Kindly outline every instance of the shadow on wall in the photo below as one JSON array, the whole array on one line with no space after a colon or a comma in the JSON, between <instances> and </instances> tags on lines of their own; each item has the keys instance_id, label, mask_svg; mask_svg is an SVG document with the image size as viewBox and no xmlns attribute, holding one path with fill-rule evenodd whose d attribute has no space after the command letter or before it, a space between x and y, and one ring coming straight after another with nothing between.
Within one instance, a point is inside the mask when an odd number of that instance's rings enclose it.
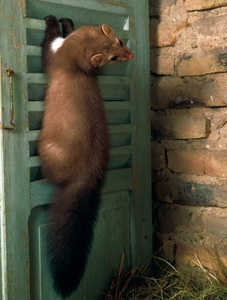
<instances>
[{"instance_id":1,"label":"shadow on wall","mask_svg":"<svg viewBox=\"0 0 227 300\"><path fill-rule=\"evenodd\" d=\"M226 235L227 211L227 113L227 62L226 33L223 29L226 21L227 4L219 4L215 1L202 1L150 0L151 94L152 159L154 204L154 215L156 236L163 241L170 236L174 246L171 252L176 254L176 249L180 249L182 255L186 246L190 248L217 246L227 249ZM218 219L224 221L219 224ZM171 231L171 235L167 234Z\"/></svg>"},{"instance_id":2,"label":"shadow on wall","mask_svg":"<svg viewBox=\"0 0 227 300\"><path fill-rule=\"evenodd\" d=\"M224 44L225 32L221 30L226 19L226 7L218 9L218 6L227 6L213 3L199 4L190 4L190 1L162 0L150 0L150 34L151 56L151 117L153 157L153 169L157 171L153 176L156 181L156 173L161 170L162 176L167 181L167 173L186 174L198 176L208 176L212 178L202 178L204 184L221 191L220 185L225 185L224 180L227 176L226 156L227 138L227 100L226 96L227 92L226 82L227 78L227 64L225 60L227 56L227 50ZM205 30L206 25L215 23L219 29ZM181 198L186 199L191 192L183 191ZM216 202L207 196L206 204ZM199 194L201 195L205 192L202 185ZM184 62L190 67L183 70ZM204 69L204 65L209 65L209 69ZM165 157L162 161L158 157ZM161 176L159 172L157 179ZM196 183L200 180L196 178Z\"/></svg>"}]
</instances>

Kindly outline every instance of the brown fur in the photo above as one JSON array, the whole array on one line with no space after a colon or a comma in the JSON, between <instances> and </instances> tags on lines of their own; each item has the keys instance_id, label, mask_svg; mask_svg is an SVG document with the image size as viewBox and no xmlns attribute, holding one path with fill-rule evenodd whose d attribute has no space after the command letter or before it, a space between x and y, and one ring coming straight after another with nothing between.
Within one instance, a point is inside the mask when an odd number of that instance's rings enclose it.
<instances>
[{"instance_id":1,"label":"brown fur","mask_svg":"<svg viewBox=\"0 0 227 300\"><path fill-rule=\"evenodd\" d=\"M93 235L93 227L98 211L100 190L103 185L106 174L109 154L109 146L108 129L105 111L96 75L96 68L111 63L112 59L122 61L132 59L132 52L122 44L109 26L105 25L94 27L89 26L83 27L71 33L64 41L63 45L53 54L50 49L50 44L53 39L59 36L60 32L55 18L49 15L46 19L47 28L44 41L44 60L45 70L48 76L48 86L45 99L45 109L42 128L39 140L39 152L42 162L44 175L47 180L59 187L52 205L52 215L49 235L48 250L50 258L50 264L56 290L64 296L69 296L77 286L83 274ZM65 252L72 240L75 240L70 253L64 258ZM70 32L70 25L66 22L66 30ZM63 266L57 266L60 260Z\"/></svg>"}]
</instances>

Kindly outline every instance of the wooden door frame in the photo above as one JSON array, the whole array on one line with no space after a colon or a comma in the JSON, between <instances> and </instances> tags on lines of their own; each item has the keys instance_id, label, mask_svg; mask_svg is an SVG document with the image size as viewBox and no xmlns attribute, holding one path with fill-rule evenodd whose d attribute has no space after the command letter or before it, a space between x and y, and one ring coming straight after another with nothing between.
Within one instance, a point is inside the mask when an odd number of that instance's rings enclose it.
<instances>
[{"instance_id":1,"label":"wooden door frame","mask_svg":"<svg viewBox=\"0 0 227 300\"><path fill-rule=\"evenodd\" d=\"M134 224L135 244L131 249L135 249L133 253L133 260L134 264L138 259L141 263L145 263L152 255L152 236L153 232L152 227L152 210L151 187L151 154L150 139L151 135L150 130L150 69L149 24L149 0L143 0L143 6L138 4L138 0L132 0L132 21L137 25L135 26L131 25L133 29L133 34L136 38L135 47L134 45L135 55L132 88L133 101L132 110L132 122L134 129L132 144L133 144L133 174L132 174L134 190L134 216L135 214ZM140 57L137 59L137 54Z\"/></svg>"},{"instance_id":2,"label":"wooden door frame","mask_svg":"<svg viewBox=\"0 0 227 300\"><path fill-rule=\"evenodd\" d=\"M9 78L6 73L6 69L11 69L14 71L13 84L13 100L15 115L14 121L16 125L15 130L1 129L1 160L2 165L1 172L3 176L1 180L2 191L1 198L1 256L1 297L3 300L12 299L18 300L23 299L30 299L29 257L29 245L28 222L30 211L29 205L30 201L29 176L29 167L25 168L28 164L28 150L26 134L27 128L27 106L26 87L24 83L24 74L26 71L26 62L23 53L23 45L25 45L25 36L23 22L23 17L25 14L25 3L23 0L13 1L8 1L4 0L0 2L0 34L1 38L0 42L1 64L1 120L2 126L9 126L10 114L10 87Z\"/></svg>"},{"instance_id":3,"label":"wooden door frame","mask_svg":"<svg viewBox=\"0 0 227 300\"><path fill-rule=\"evenodd\" d=\"M0 216L1 238L1 296L3 300L22 300L30 299L29 239L28 222L32 207L31 200L28 139L27 108L28 103L26 76L26 71L27 62L24 47L26 43L26 29L24 17L26 13L24 0L11 1L3 0L0 3L0 36L4 37L0 41L1 84L0 88L1 100L1 119L2 125L7 126L9 121L10 107L9 101L10 97L9 79L6 73L7 68L12 69L15 73L13 81L13 91L15 111L15 130L1 130L0 137L0 174L5 175L1 180L0 190L1 212ZM133 245L132 264L139 258L142 263L152 256L152 230L151 209L150 132L150 109L149 86L150 82L149 65L149 9L148 0L142 0L144 5L138 5L138 0L131 0L132 14L131 22L135 22L136 26L131 25L133 29L132 34L137 38L134 45L135 57L133 64L133 81L131 85L132 104L132 111L131 120L133 125L132 142L133 151L132 166L133 191L131 213L132 211L131 232ZM136 59L136 55L140 55L140 59Z\"/></svg>"}]
</instances>

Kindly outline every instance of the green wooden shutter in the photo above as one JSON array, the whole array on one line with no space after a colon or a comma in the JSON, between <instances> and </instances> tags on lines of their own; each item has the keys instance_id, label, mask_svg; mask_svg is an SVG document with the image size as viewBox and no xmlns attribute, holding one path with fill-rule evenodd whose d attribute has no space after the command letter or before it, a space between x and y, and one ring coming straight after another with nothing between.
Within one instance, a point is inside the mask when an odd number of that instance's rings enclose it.
<instances>
[{"instance_id":1,"label":"green wooden shutter","mask_svg":"<svg viewBox=\"0 0 227 300\"><path fill-rule=\"evenodd\" d=\"M103 191L102 206L95 232L94 242L85 275L79 288L69 299L101 299L103 291L113 275L113 271L118 269L121 255L125 254L125 269L135 263L138 257L142 263L152 255L152 240L150 163L149 86L148 0L141 0L139 4L137 0L27 0L9 1L3 0L0 4L0 35L1 82L0 91L2 107L1 114L1 121L4 126L8 125L10 117L10 84L5 69L10 68L14 70L13 89L16 130L0 130L0 143L1 147L0 166L1 182L0 186L1 206L1 277L2 299L16 300L27 299L41 299L46 300L59 299L53 291L45 255L45 242L44 237L46 232L50 201L54 188L42 180L40 160L37 154L37 139L40 129L46 80L42 72L41 45L45 30L44 17L50 13L58 18L65 17L72 18L76 26L91 24L95 25L106 23L113 27L122 40L134 51L135 59L128 63L112 65L100 71L99 79L107 112L111 137L111 156L107 181Z\"/></svg>"}]
</instances>

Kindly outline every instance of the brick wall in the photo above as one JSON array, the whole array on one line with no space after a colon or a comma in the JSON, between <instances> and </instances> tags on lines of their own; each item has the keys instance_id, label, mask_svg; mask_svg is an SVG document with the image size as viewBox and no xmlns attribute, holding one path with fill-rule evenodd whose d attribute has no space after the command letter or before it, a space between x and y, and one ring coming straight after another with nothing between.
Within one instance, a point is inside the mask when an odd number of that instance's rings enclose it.
<instances>
[{"instance_id":1,"label":"brick wall","mask_svg":"<svg viewBox=\"0 0 227 300\"><path fill-rule=\"evenodd\" d=\"M227 0L150 0L151 90L152 161L154 204L155 236L166 258L176 262L178 266L195 266L197 258L207 268L217 269L217 260L227 267L227 28Z\"/></svg>"}]
</instances>

